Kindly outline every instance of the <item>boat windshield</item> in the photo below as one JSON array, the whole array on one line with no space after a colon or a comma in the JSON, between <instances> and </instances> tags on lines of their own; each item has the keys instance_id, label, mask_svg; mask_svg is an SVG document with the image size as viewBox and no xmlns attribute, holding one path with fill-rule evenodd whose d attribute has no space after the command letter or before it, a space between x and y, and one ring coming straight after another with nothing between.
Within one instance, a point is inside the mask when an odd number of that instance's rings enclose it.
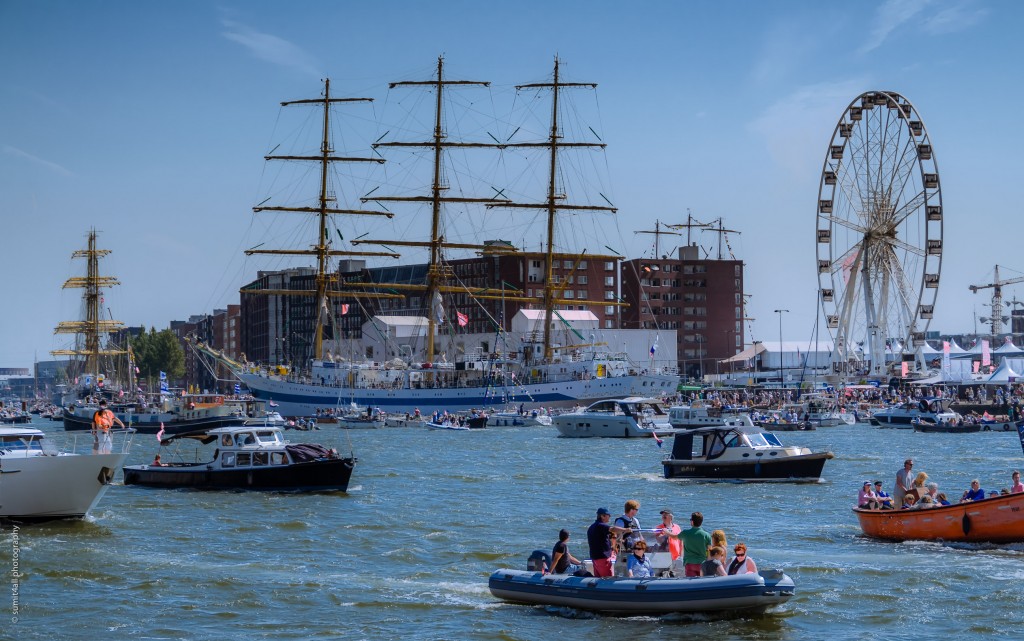
<instances>
[{"instance_id":1,"label":"boat windshield","mask_svg":"<svg viewBox=\"0 0 1024 641\"><path fill-rule=\"evenodd\" d=\"M37 437L21 435L6 435L0 438L0 449L14 451L42 451L43 449L41 438Z\"/></svg>"},{"instance_id":2,"label":"boat windshield","mask_svg":"<svg viewBox=\"0 0 1024 641\"><path fill-rule=\"evenodd\" d=\"M766 440L769 445L775 446L782 447L782 444L774 434L769 432L766 432L760 435Z\"/></svg>"},{"instance_id":3,"label":"boat windshield","mask_svg":"<svg viewBox=\"0 0 1024 641\"><path fill-rule=\"evenodd\" d=\"M756 448L760 448L769 447L770 444L763 434L759 433L747 434L747 439L749 442L751 447Z\"/></svg>"},{"instance_id":4,"label":"boat windshield","mask_svg":"<svg viewBox=\"0 0 1024 641\"><path fill-rule=\"evenodd\" d=\"M257 433L257 438L261 444L275 444L280 441L279 434L274 431L262 431Z\"/></svg>"}]
</instances>

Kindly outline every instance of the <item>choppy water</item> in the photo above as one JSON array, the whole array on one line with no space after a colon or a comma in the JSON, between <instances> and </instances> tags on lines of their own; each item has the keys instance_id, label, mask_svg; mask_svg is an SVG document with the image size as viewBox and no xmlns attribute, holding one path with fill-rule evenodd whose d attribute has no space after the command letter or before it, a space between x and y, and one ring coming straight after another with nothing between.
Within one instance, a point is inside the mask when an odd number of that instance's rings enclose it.
<instances>
[{"instance_id":1,"label":"choppy water","mask_svg":"<svg viewBox=\"0 0 1024 641\"><path fill-rule=\"evenodd\" d=\"M553 428L501 428L470 432L433 432L413 428L344 432L330 425L315 433L289 433L292 440L308 439L355 452L359 459L349 493L305 494L167 491L114 485L88 520L24 526L19 531L20 621L11 624L9 589L0 598L0 637L12 639L441 639L666 638L859 640L866 638L1019 638L1024 615L1024 545L989 546L881 543L862 538L851 508L862 480L882 478L887 488L907 455L953 496L977 475L986 489L1009 486L1010 471L1024 465L1015 433L923 434L858 426L779 434L784 442L831 450L838 456L825 466L825 482L805 485L704 483L662 479L659 461L665 453L648 440L558 439ZM497 567L522 567L533 548L551 549L561 526L571 530L570 550L585 556L585 531L600 505L617 513L628 498L641 500L640 522L653 527L666 506L684 519L694 509L704 512L708 529L724 528L731 544L743 540L761 568L782 567L796 580L797 596L776 613L756 619L713 621L694 618L567 616L540 608L500 604L489 595L486 577ZM154 436L139 435L129 462L149 462L157 448ZM8 577L12 554L12 529L0 532L0 567Z\"/></svg>"}]
</instances>

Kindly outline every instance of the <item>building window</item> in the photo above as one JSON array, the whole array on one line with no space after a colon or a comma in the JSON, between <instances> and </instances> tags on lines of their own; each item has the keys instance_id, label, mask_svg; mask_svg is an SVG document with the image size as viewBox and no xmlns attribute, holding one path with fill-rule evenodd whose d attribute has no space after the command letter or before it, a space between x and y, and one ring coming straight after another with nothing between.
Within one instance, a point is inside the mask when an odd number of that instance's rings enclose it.
<instances>
[{"instance_id":1,"label":"building window","mask_svg":"<svg viewBox=\"0 0 1024 641\"><path fill-rule=\"evenodd\" d=\"M734 275L739 278L742 274L741 267L740 265L735 265L734 268Z\"/></svg>"},{"instance_id":2,"label":"building window","mask_svg":"<svg viewBox=\"0 0 1024 641\"><path fill-rule=\"evenodd\" d=\"M736 307L735 310L735 315L736 319L742 319L742 308L740 307Z\"/></svg>"},{"instance_id":3,"label":"building window","mask_svg":"<svg viewBox=\"0 0 1024 641\"><path fill-rule=\"evenodd\" d=\"M571 299L574 298L574 291L572 290L567 290L563 292L563 297L567 299Z\"/></svg>"},{"instance_id":4,"label":"building window","mask_svg":"<svg viewBox=\"0 0 1024 641\"><path fill-rule=\"evenodd\" d=\"M610 290L606 290L605 293L605 300L615 300L615 292Z\"/></svg>"},{"instance_id":5,"label":"building window","mask_svg":"<svg viewBox=\"0 0 1024 641\"><path fill-rule=\"evenodd\" d=\"M563 264L564 269L571 269L573 266L573 261L571 260L565 260L564 259Z\"/></svg>"},{"instance_id":6,"label":"building window","mask_svg":"<svg viewBox=\"0 0 1024 641\"><path fill-rule=\"evenodd\" d=\"M604 284L607 288L608 287L614 286L615 282L615 278L612 276L606 276L604 280Z\"/></svg>"},{"instance_id":7,"label":"building window","mask_svg":"<svg viewBox=\"0 0 1024 641\"><path fill-rule=\"evenodd\" d=\"M604 311L605 315L613 315L615 312L615 307L613 306L605 306Z\"/></svg>"},{"instance_id":8,"label":"building window","mask_svg":"<svg viewBox=\"0 0 1024 641\"><path fill-rule=\"evenodd\" d=\"M735 301L734 301L736 305L741 305L742 301L742 296L740 293L736 293L735 296Z\"/></svg>"},{"instance_id":9,"label":"building window","mask_svg":"<svg viewBox=\"0 0 1024 641\"><path fill-rule=\"evenodd\" d=\"M613 321L611 320L605 320L604 323L604 327L607 329L613 329Z\"/></svg>"},{"instance_id":10,"label":"building window","mask_svg":"<svg viewBox=\"0 0 1024 641\"><path fill-rule=\"evenodd\" d=\"M613 271L614 269L614 262L612 261L607 261L604 263L604 267L605 271Z\"/></svg>"},{"instance_id":11,"label":"building window","mask_svg":"<svg viewBox=\"0 0 1024 641\"><path fill-rule=\"evenodd\" d=\"M588 294L587 290L577 290L577 298L582 300L586 300L588 298Z\"/></svg>"},{"instance_id":12,"label":"building window","mask_svg":"<svg viewBox=\"0 0 1024 641\"><path fill-rule=\"evenodd\" d=\"M531 267L540 269L541 265L541 261L537 260L533 260L531 263Z\"/></svg>"},{"instance_id":13,"label":"building window","mask_svg":"<svg viewBox=\"0 0 1024 641\"><path fill-rule=\"evenodd\" d=\"M742 289L741 284L741 280L737 278L734 282L735 288L736 290L740 290Z\"/></svg>"},{"instance_id":14,"label":"building window","mask_svg":"<svg viewBox=\"0 0 1024 641\"><path fill-rule=\"evenodd\" d=\"M587 276L585 275L578 275L576 281L579 284L587 284Z\"/></svg>"}]
</instances>

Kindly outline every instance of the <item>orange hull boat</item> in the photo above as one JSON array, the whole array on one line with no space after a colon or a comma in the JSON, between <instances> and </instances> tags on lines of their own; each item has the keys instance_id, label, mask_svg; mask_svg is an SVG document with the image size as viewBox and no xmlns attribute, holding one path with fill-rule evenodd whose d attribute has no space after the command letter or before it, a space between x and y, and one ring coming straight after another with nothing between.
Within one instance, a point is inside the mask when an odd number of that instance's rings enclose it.
<instances>
[{"instance_id":1,"label":"orange hull boat","mask_svg":"<svg viewBox=\"0 0 1024 641\"><path fill-rule=\"evenodd\" d=\"M864 534L870 537L897 541L912 540L966 542L990 542L999 543L1024 542L1024 493L1019 493L989 498L978 501L941 507L905 510L876 510L854 509Z\"/></svg>"}]
</instances>

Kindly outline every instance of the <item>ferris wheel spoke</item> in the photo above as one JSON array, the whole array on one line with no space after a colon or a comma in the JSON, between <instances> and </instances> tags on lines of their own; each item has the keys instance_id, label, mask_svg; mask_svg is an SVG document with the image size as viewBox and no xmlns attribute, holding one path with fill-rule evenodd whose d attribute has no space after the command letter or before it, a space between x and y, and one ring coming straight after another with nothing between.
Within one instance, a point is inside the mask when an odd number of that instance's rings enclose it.
<instances>
[{"instance_id":1,"label":"ferris wheel spoke","mask_svg":"<svg viewBox=\"0 0 1024 641\"><path fill-rule=\"evenodd\" d=\"M831 222L862 234L866 234L869 230L867 228L857 224L854 221L828 214L821 214L820 217L824 220Z\"/></svg>"},{"instance_id":2,"label":"ferris wheel spoke","mask_svg":"<svg viewBox=\"0 0 1024 641\"><path fill-rule=\"evenodd\" d=\"M919 247L907 243L896 238L890 238L888 237L883 240L883 244L891 248L896 247L920 257L924 257L926 255L926 251Z\"/></svg>"},{"instance_id":3,"label":"ferris wheel spoke","mask_svg":"<svg viewBox=\"0 0 1024 641\"><path fill-rule=\"evenodd\" d=\"M925 190L921 190L898 209L896 210L893 225L896 227L900 226L906 219L918 211L927 201Z\"/></svg>"}]
</instances>

